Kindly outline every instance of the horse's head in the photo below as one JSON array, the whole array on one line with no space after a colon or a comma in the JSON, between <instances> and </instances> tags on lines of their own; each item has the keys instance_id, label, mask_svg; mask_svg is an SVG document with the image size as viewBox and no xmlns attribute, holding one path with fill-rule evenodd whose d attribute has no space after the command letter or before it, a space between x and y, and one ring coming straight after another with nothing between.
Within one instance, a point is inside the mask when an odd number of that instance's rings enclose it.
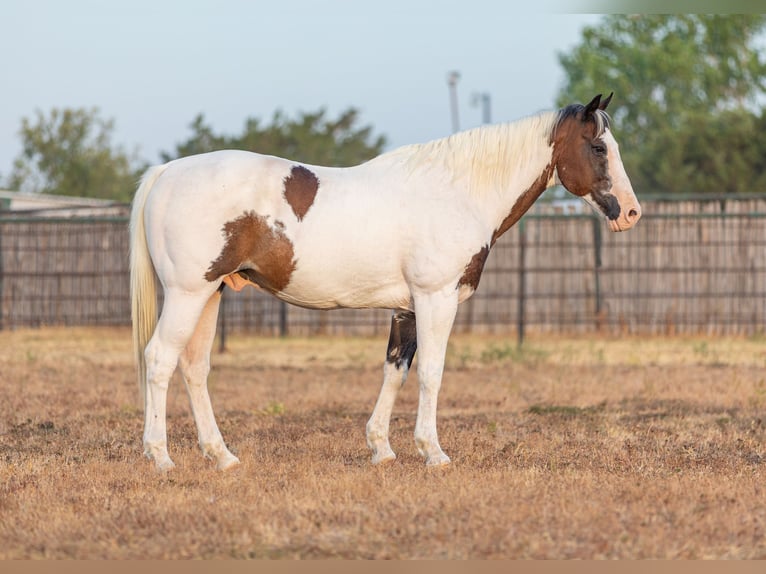
<instances>
[{"instance_id":1,"label":"horse's head","mask_svg":"<svg viewBox=\"0 0 766 574\"><path fill-rule=\"evenodd\" d=\"M556 126L552 134L552 142L554 146L554 166L557 179L568 191L582 198L597 211L603 213L612 231L622 231L632 228L641 217L641 209L621 160L618 145L610 130L610 120L605 110L611 99L612 94L602 101L600 93L587 105L576 104L565 107L560 111Z\"/></svg>"}]
</instances>

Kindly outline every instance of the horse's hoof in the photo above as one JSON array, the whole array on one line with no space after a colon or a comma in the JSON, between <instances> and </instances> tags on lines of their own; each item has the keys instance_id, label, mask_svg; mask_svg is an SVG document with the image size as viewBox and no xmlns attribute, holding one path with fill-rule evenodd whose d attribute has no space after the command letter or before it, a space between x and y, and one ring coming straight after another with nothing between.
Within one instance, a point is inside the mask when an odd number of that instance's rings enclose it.
<instances>
[{"instance_id":1,"label":"horse's hoof","mask_svg":"<svg viewBox=\"0 0 766 574\"><path fill-rule=\"evenodd\" d=\"M375 453L372 457L371 461L373 465L384 465L388 464L392 462L396 459L396 454L392 452L377 454L379 453Z\"/></svg>"},{"instance_id":2,"label":"horse's hoof","mask_svg":"<svg viewBox=\"0 0 766 574\"><path fill-rule=\"evenodd\" d=\"M451 464L450 458L444 453L439 453L441 454L429 456L426 460L426 467L443 467L447 466Z\"/></svg>"},{"instance_id":3,"label":"horse's hoof","mask_svg":"<svg viewBox=\"0 0 766 574\"><path fill-rule=\"evenodd\" d=\"M235 456L230 454L229 455L218 460L216 467L218 471L223 471L235 468L241 464L239 459Z\"/></svg>"},{"instance_id":4,"label":"horse's hoof","mask_svg":"<svg viewBox=\"0 0 766 574\"><path fill-rule=\"evenodd\" d=\"M166 458L162 460L155 459L154 463L156 472L163 474L167 473L171 471L175 468L175 464L173 462L170 458Z\"/></svg>"},{"instance_id":5,"label":"horse's hoof","mask_svg":"<svg viewBox=\"0 0 766 574\"><path fill-rule=\"evenodd\" d=\"M158 473L165 473L175 468L175 465L169 456L166 446L159 445L144 444L144 455L149 459L153 461L155 469Z\"/></svg>"}]
</instances>

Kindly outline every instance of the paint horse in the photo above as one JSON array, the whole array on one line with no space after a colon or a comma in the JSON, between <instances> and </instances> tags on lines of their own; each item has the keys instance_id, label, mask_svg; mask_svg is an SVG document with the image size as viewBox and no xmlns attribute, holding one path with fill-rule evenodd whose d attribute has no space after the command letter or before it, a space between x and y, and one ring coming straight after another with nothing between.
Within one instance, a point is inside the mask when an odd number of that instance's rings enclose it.
<instances>
[{"instance_id":1,"label":"paint horse","mask_svg":"<svg viewBox=\"0 0 766 574\"><path fill-rule=\"evenodd\" d=\"M600 94L586 105L576 104L502 125L486 126L420 145L405 146L351 168L320 167L243 151L222 151L186 157L147 170L133 200L131 220L131 292L134 342L145 403L144 451L159 471L172 468L166 433L166 396L170 378L178 365L185 380L202 451L222 470L240 462L226 446L216 423L207 388L210 358L222 289L256 286L289 303L312 309L357 308L387 308L393 310L382 388L365 431L375 465L396 458L389 443L389 422L397 392L406 379L417 348L419 401L413 438L427 465L444 465L451 461L439 445L436 422L437 402L448 340L458 306L475 292L491 247L530 207L546 188L559 183L603 214L612 232L632 228L642 212L624 169L606 110L612 95L602 101ZM164 290L164 305L157 319L157 286Z\"/></svg>"}]
</instances>

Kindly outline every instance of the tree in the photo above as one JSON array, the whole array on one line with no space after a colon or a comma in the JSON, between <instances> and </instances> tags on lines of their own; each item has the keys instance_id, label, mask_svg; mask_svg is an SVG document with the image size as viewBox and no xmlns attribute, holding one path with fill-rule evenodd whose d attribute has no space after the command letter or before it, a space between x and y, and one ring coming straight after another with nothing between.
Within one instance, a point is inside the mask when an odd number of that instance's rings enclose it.
<instances>
[{"instance_id":1,"label":"tree","mask_svg":"<svg viewBox=\"0 0 766 574\"><path fill-rule=\"evenodd\" d=\"M385 136L372 137L372 126L356 127L359 111L350 107L334 120L327 118L325 109L310 113L302 113L294 120L287 117L280 111L274 113L270 124L264 125L256 118L247 118L241 135L229 137L215 134L210 126L206 123L202 114L198 115L191 124L192 136L176 146L175 153L162 153L164 161L193 154L223 149L239 149L283 157L311 164L334 166L346 166L358 164L380 154L386 143Z\"/></svg>"},{"instance_id":2,"label":"tree","mask_svg":"<svg viewBox=\"0 0 766 574\"><path fill-rule=\"evenodd\" d=\"M558 97L560 106L576 101L587 101L597 93L615 91L613 118L626 169L638 191L711 191L720 192L752 189L765 184L758 158L766 156L763 140L754 129L765 121L756 114L758 100L766 91L766 64L755 44L766 25L766 15L608 15L598 25L584 29L581 43L569 54L558 54L567 77Z\"/></svg>"},{"instance_id":3,"label":"tree","mask_svg":"<svg viewBox=\"0 0 766 574\"><path fill-rule=\"evenodd\" d=\"M59 109L53 108L47 118L41 111L37 111L35 120L23 118L20 133L22 141L22 152L15 161L9 180L9 187L23 191L130 201L141 169L131 167L134 162L122 150L111 145L113 122L99 117L97 109Z\"/></svg>"}]
</instances>

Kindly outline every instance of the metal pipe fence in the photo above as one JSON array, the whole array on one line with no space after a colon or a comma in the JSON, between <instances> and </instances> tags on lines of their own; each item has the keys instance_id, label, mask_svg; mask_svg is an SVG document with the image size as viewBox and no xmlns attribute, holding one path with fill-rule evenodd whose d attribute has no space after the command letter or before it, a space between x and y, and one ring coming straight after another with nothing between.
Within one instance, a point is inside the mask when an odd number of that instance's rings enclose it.
<instances>
[{"instance_id":1,"label":"metal pipe fence","mask_svg":"<svg viewBox=\"0 0 766 574\"><path fill-rule=\"evenodd\" d=\"M753 194L744 197L708 196L677 201L643 200L645 215L634 230L614 235L592 214L570 213L555 203L538 206L500 239L490 252L477 294L459 309L456 331L504 333L522 338L529 331L670 334L690 333L755 335L763 332L766 321L766 196ZM28 217L16 218L7 213L0 217L0 329L50 325L128 325L130 321L127 219L121 218L57 219ZM228 333L369 335L387 332L390 322L390 310L313 311L285 305L254 288L238 293L225 290L219 321L219 332L224 338Z\"/></svg>"}]
</instances>

